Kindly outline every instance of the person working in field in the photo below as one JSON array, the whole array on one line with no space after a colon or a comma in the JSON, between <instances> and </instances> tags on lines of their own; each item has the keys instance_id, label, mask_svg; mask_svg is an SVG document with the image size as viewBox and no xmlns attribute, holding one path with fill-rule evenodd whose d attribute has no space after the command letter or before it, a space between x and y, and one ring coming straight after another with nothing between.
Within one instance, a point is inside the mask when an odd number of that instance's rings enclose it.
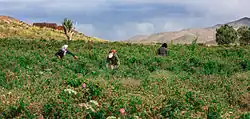
<instances>
[{"instance_id":1,"label":"person working in field","mask_svg":"<svg viewBox=\"0 0 250 119\"><path fill-rule=\"evenodd\" d=\"M71 55L76 59L78 59L78 58L75 54L71 53L68 49L68 45L63 45L63 46L55 55L60 59L62 59L66 54L70 54Z\"/></svg>"},{"instance_id":2,"label":"person working in field","mask_svg":"<svg viewBox=\"0 0 250 119\"><path fill-rule=\"evenodd\" d=\"M158 50L158 55L163 56L168 56L168 53L167 44L166 43L162 44L162 45Z\"/></svg>"},{"instance_id":3,"label":"person working in field","mask_svg":"<svg viewBox=\"0 0 250 119\"><path fill-rule=\"evenodd\" d=\"M120 63L117 53L117 51L116 50L112 50L110 51L109 52L109 53L106 59L106 66L107 68L111 68L113 71L113 69L117 69L119 67Z\"/></svg>"}]
</instances>

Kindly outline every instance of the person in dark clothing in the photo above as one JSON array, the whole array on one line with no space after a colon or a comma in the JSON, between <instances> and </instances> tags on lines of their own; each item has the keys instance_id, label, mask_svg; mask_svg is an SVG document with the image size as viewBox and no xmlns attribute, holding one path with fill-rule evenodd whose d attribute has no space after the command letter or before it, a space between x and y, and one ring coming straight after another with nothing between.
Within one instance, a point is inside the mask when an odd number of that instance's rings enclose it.
<instances>
[{"instance_id":1,"label":"person in dark clothing","mask_svg":"<svg viewBox=\"0 0 250 119\"><path fill-rule=\"evenodd\" d=\"M168 53L167 44L166 43L162 44L162 45L158 50L158 55L163 56L168 56Z\"/></svg>"},{"instance_id":2,"label":"person in dark clothing","mask_svg":"<svg viewBox=\"0 0 250 119\"><path fill-rule=\"evenodd\" d=\"M76 59L78 59L78 58L75 54L71 53L68 49L68 45L64 45L55 55L60 59L62 59L66 54L70 54L71 55Z\"/></svg>"},{"instance_id":3,"label":"person in dark clothing","mask_svg":"<svg viewBox=\"0 0 250 119\"><path fill-rule=\"evenodd\" d=\"M117 69L119 67L120 63L117 53L117 51L116 50L112 50L108 52L110 53L109 54L106 59L106 66L107 68L111 68L113 71L113 69Z\"/></svg>"}]
</instances>

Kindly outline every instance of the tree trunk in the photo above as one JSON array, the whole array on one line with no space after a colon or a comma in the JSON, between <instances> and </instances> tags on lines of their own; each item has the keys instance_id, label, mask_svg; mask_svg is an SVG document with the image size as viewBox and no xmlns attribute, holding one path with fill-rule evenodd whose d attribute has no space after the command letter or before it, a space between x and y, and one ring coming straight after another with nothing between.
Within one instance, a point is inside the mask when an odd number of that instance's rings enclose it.
<instances>
[{"instance_id":1,"label":"tree trunk","mask_svg":"<svg viewBox=\"0 0 250 119\"><path fill-rule=\"evenodd\" d=\"M66 35L68 40L70 40L72 39L68 36L70 35Z\"/></svg>"},{"instance_id":2,"label":"tree trunk","mask_svg":"<svg viewBox=\"0 0 250 119\"><path fill-rule=\"evenodd\" d=\"M72 35L69 35L69 36L68 40L71 41L72 41Z\"/></svg>"},{"instance_id":3,"label":"tree trunk","mask_svg":"<svg viewBox=\"0 0 250 119\"><path fill-rule=\"evenodd\" d=\"M69 41L73 41L72 40L73 33L66 33L67 38Z\"/></svg>"}]
</instances>

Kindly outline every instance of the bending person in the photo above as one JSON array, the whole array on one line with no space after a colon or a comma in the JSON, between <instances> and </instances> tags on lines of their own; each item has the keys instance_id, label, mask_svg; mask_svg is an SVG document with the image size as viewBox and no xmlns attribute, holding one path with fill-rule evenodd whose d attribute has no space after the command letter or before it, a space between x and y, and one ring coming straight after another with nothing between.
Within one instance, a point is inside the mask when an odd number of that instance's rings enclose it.
<instances>
[{"instance_id":1,"label":"bending person","mask_svg":"<svg viewBox=\"0 0 250 119\"><path fill-rule=\"evenodd\" d=\"M64 45L55 55L60 59L62 59L66 54L70 54L71 55L76 59L78 59L78 58L75 54L71 53L68 49L68 45Z\"/></svg>"}]
</instances>

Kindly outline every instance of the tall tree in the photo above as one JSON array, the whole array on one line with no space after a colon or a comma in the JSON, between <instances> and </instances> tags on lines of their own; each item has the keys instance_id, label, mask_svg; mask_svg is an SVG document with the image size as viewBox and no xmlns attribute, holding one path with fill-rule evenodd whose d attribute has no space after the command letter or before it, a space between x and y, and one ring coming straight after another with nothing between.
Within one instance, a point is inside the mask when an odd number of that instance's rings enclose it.
<instances>
[{"instance_id":1,"label":"tall tree","mask_svg":"<svg viewBox=\"0 0 250 119\"><path fill-rule=\"evenodd\" d=\"M75 31L75 26L73 25L73 21L66 18L65 18L63 24L62 22L62 26L64 27L65 36L66 35L68 39L69 40L71 41L74 33Z\"/></svg>"},{"instance_id":2,"label":"tall tree","mask_svg":"<svg viewBox=\"0 0 250 119\"><path fill-rule=\"evenodd\" d=\"M226 24L226 25L221 26L219 29L216 29L216 42L220 45L234 43L236 41L237 37L237 33L232 26L230 26Z\"/></svg>"}]
</instances>

